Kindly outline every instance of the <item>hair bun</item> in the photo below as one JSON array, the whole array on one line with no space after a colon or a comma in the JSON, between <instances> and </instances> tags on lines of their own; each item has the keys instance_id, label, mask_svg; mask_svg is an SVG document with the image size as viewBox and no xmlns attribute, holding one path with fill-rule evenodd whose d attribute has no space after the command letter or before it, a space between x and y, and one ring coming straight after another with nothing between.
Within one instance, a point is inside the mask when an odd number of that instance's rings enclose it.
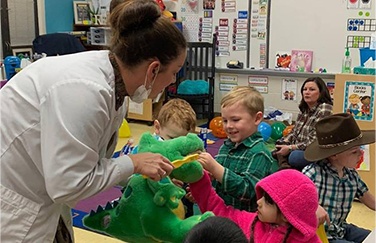
<instances>
[{"instance_id":1,"label":"hair bun","mask_svg":"<svg viewBox=\"0 0 376 243\"><path fill-rule=\"evenodd\" d=\"M159 7L154 0L136 0L123 5L120 9L121 9L116 22L117 26L116 26L120 33L124 36L128 35L130 33L150 28L152 28L154 24L161 15L161 11Z\"/></svg>"}]
</instances>

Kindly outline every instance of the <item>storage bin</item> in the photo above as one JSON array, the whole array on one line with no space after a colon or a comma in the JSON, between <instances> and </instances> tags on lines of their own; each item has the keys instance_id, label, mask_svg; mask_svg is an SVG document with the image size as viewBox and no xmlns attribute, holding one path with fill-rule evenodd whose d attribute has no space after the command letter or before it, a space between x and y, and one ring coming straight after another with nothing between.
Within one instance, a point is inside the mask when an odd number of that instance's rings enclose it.
<instances>
[{"instance_id":1,"label":"storage bin","mask_svg":"<svg viewBox=\"0 0 376 243\"><path fill-rule=\"evenodd\" d=\"M20 62L21 64L20 58L19 58L15 56L9 56L5 58L4 63L6 78L8 80L9 80L17 73L16 70L18 68L20 68Z\"/></svg>"},{"instance_id":2,"label":"storage bin","mask_svg":"<svg viewBox=\"0 0 376 243\"><path fill-rule=\"evenodd\" d=\"M376 59L376 50L371 49L368 47L366 48L359 48L360 54L360 65L363 66L364 66L364 64L371 56L373 61L374 60Z\"/></svg>"}]
</instances>

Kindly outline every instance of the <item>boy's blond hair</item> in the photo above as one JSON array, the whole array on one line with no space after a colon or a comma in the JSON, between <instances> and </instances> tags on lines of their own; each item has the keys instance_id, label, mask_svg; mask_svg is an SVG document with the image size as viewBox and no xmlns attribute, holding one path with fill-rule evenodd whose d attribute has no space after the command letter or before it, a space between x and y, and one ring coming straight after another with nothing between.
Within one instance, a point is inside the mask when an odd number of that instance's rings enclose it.
<instances>
[{"instance_id":1,"label":"boy's blond hair","mask_svg":"<svg viewBox=\"0 0 376 243\"><path fill-rule=\"evenodd\" d=\"M165 127L169 122L177 125L182 128L188 130L186 131L194 132L196 127L196 113L188 102L182 99L178 98L174 98L165 103L162 107L158 114L157 120L158 120L161 127Z\"/></svg>"},{"instance_id":2,"label":"boy's blond hair","mask_svg":"<svg viewBox=\"0 0 376 243\"><path fill-rule=\"evenodd\" d=\"M254 87L242 86L237 86L234 88L223 97L221 101L221 108L228 106L234 105L235 103L239 102L244 105L252 116L261 111L263 114L264 110L264 99L260 92L255 89Z\"/></svg>"}]
</instances>

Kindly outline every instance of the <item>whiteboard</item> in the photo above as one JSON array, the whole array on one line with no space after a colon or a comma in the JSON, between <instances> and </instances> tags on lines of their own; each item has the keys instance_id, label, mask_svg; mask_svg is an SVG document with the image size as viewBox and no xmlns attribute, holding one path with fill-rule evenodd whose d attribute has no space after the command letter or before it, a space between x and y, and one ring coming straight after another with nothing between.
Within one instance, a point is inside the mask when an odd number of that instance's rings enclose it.
<instances>
[{"instance_id":1,"label":"whiteboard","mask_svg":"<svg viewBox=\"0 0 376 243\"><path fill-rule=\"evenodd\" d=\"M337 73L341 72L342 62L345 52L348 35L371 36L371 31L347 31L347 23L348 19L375 19L375 1L365 1L371 3L371 9L362 9L358 8L350 9L348 7L349 0L275 0L271 2L270 22L269 65L270 69L274 67L276 53L281 51L302 50L309 50L313 51L313 57L312 70L320 68L324 68L330 73ZM352 59L352 67L360 65L359 48L350 48L350 55ZM364 12L362 16L358 15L360 11ZM364 16L368 12L370 16ZM355 2L363 2L361 0Z\"/></svg>"}]
</instances>

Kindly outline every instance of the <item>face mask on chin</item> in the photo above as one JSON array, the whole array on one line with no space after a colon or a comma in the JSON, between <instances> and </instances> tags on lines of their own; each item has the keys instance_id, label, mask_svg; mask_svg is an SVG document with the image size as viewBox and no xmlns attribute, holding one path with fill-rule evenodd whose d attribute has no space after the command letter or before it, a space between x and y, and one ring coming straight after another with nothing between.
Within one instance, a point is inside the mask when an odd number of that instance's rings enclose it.
<instances>
[{"instance_id":1,"label":"face mask on chin","mask_svg":"<svg viewBox=\"0 0 376 243\"><path fill-rule=\"evenodd\" d=\"M159 93L156 98L153 99L152 103L156 103L159 102L160 98L162 97L163 91Z\"/></svg>"},{"instance_id":2,"label":"face mask on chin","mask_svg":"<svg viewBox=\"0 0 376 243\"><path fill-rule=\"evenodd\" d=\"M152 90L152 87L157 77L159 71L159 67L157 71L157 72L150 86L149 85L149 89L146 89L145 84L146 86L147 79L147 75L145 76L145 80L144 84L138 87L132 96L130 96L130 98L132 101L140 104L141 103L147 99L148 99L149 96Z\"/></svg>"}]
</instances>

